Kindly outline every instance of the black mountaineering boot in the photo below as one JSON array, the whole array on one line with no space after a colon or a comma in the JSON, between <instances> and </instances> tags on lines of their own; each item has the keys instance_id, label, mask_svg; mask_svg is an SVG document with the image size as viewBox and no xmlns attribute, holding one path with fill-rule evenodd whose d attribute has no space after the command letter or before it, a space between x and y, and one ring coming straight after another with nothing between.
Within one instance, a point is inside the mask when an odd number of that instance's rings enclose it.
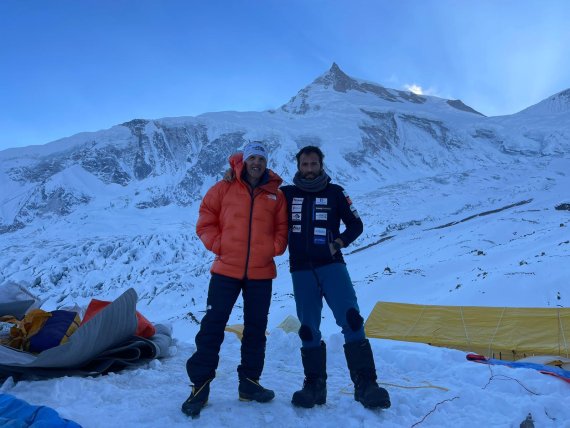
<instances>
[{"instance_id":1,"label":"black mountaineering boot","mask_svg":"<svg viewBox=\"0 0 570 428\"><path fill-rule=\"evenodd\" d=\"M384 388L379 387L376 381L377 378L373 356L369 341L366 338L360 341L348 343L344 345L345 354L351 378L354 383L355 389L354 396L355 400L361 403L365 408L378 408L385 409L391 406L389 394Z\"/></svg>"},{"instance_id":2,"label":"black mountaineering boot","mask_svg":"<svg viewBox=\"0 0 570 428\"><path fill-rule=\"evenodd\" d=\"M291 401L294 406L306 408L312 408L315 404L320 405L325 404L327 392L326 387L326 381L327 377L326 370L326 346L323 341L319 347L301 348L302 361L304 369L305 377L302 389L294 393Z\"/></svg>"},{"instance_id":3,"label":"black mountaineering boot","mask_svg":"<svg viewBox=\"0 0 570 428\"><path fill-rule=\"evenodd\" d=\"M211 379L200 385L193 385L191 394L188 398L182 405L181 409L183 413L194 418L199 417L200 411L206 404L208 400L210 389L210 382L213 380Z\"/></svg>"},{"instance_id":4,"label":"black mountaineering boot","mask_svg":"<svg viewBox=\"0 0 570 428\"><path fill-rule=\"evenodd\" d=\"M240 401L254 401L262 403L268 402L272 400L275 396L274 391L265 388L259 384L259 380L255 380L245 377L240 377L238 390L239 396Z\"/></svg>"}]
</instances>

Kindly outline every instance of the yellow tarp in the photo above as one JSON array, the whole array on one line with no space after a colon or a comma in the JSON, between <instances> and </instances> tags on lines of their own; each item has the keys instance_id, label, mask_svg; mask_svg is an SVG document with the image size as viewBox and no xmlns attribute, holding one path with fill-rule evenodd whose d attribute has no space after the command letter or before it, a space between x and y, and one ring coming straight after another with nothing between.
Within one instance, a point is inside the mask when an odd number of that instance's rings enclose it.
<instances>
[{"instance_id":1,"label":"yellow tarp","mask_svg":"<svg viewBox=\"0 0 570 428\"><path fill-rule=\"evenodd\" d=\"M231 325L226 325L225 330L225 331L230 332L236 334L240 341L242 340L243 336L244 325L242 324L233 324ZM266 331L266 337L270 333Z\"/></svg>"},{"instance_id":2,"label":"yellow tarp","mask_svg":"<svg viewBox=\"0 0 570 428\"><path fill-rule=\"evenodd\" d=\"M292 315L288 315L278 326L278 328L280 328L287 333L296 333L300 330L301 325L300 321L296 317Z\"/></svg>"},{"instance_id":3,"label":"yellow tarp","mask_svg":"<svg viewBox=\"0 0 570 428\"><path fill-rule=\"evenodd\" d=\"M231 325L226 325L225 330L225 331L234 333L240 339L238 340L242 340L243 336L243 332L244 326L243 324L235 324Z\"/></svg>"},{"instance_id":4,"label":"yellow tarp","mask_svg":"<svg viewBox=\"0 0 570 428\"><path fill-rule=\"evenodd\" d=\"M277 326L287 333L293 332L297 332L300 327L300 323L298 319L291 315L289 315ZM226 325L225 330L226 331L234 333L242 341L243 335L244 324L233 324L231 325ZM270 334L266 331L266 335Z\"/></svg>"},{"instance_id":5,"label":"yellow tarp","mask_svg":"<svg viewBox=\"0 0 570 428\"><path fill-rule=\"evenodd\" d=\"M427 343L431 345L458 349L504 360L515 360L534 355L555 355L570 358L570 308L522 308L500 307L446 306L403 304L399 303L378 302L366 321L365 330L368 337Z\"/></svg>"}]
</instances>

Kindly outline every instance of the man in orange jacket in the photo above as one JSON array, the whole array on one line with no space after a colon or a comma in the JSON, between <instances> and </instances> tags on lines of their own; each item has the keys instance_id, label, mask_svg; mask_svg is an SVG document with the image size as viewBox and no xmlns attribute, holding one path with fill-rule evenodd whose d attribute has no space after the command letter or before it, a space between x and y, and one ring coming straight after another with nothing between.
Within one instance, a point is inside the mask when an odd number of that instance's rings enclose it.
<instances>
[{"instance_id":1,"label":"man in orange jacket","mask_svg":"<svg viewBox=\"0 0 570 428\"><path fill-rule=\"evenodd\" d=\"M272 290L272 279L276 277L276 268L273 258L284 253L287 245L288 224L287 215L287 206L283 193L278 189L283 180L267 167L267 151L261 142L250 142L245 146L243 156L244 162L232 166L236 172L236 179L231 182L221 181L208 190L200 206L196 232L206 248L216 255L211 271L212 275L208 290L207 309L196 338L196 351L187 362L186 366L189 377L193 384L192 393L182 406L182 412L195 418L208 400L210 383L214 378L219 359L219 350L224 338L224 330L237 298L242 291L244 307L244 328L241 349L241 363L238 367L239 384L238 391L240 400L248 401L267 402L274 398L274 392L261 386L259 382L264 363L266 339L265 335Z\"/></svg>"}]
</instances>

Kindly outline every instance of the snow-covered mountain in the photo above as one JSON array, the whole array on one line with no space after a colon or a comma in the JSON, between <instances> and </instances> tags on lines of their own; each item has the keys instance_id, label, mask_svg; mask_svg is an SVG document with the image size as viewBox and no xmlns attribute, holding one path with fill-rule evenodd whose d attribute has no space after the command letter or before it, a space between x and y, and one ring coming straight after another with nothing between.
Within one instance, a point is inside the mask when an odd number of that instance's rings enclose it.
<instances>
[{"instance_id":1,"label":"snow-covered mountain","mask_svg":"<svg viewBox=\"0 0 570 428\"><path fill-rule=\"evenodd\" d=\"M525 109L521 112L530 115L552 115L568 113L570 110L570 89L566 89L532 106Z\"/></svg>"},{"instance_id":2,"label":"snow-covered mountain","mask_svg":"<svg viewBox=\"0 0 570 428\"><path fill-rule=\"evenodd\" d=\"M192 341L204 310L212 255L205 250L194 234L199 201L207 188L222 176L229 155L251 139L263 139L270 148L270 166L289 183L295 171L294 153L308 143L324 148L326 168L335 181L346 187L365 224L364 234L344 252L363 316L367 317L377 301L462 305L567 307L570 300L570 104L568 89L514 115L488 118L460 101L417 95L349 77L334 65L280 108L262 112L221 112L192 117L134 120L101 132L79 134L41 146L0 151L0 287L18 283L42 299L46 310L77 304L82 308L94 297L110 300L134 286L140 298L138 309L155 322L171 321L179 346L178 355L133 371L90 379L67 378L38 382L3 382L0 389L39 404L47 404L87 427L122 426L186 426L189 421L178 408L189 392L183 363L194 350ZM390 391L393 407L379 414L354 404L342 349L343 339L328 308L323 311L322 331L328 345L329 393L326 406L304 411L291 407L290 396L303 382L298 336L275 327L295 311L286 255L277 258L278 276L274 282L264 384L277 390L274 402L263 405L240 403L235 397L235 368L239 359L239 341L228 332L221 353L221 365L211 391L211 408L205 409L199 423L205 426L339 426L463 426L472 425L517 426L531 411L538 426L568 426L567 384L532 370L482 366L466 361L464 352L411 343L372 340L380 380ZM242 321L239 301L229 323Z\"/></svg>"},{"instance_id":3,"label":"snow-covered mountain","mask_svg":"<svg viewBox=\"0 0 570 428\"><path fill-rule=\"evenodd\" d=\"M516 115L500 118L487 118L458 100L448 100L391 89L349 77L334 63L330 70L303 89L287 103L277 110L242 113L232 112L210 113L195 117L150 120L136 119L104 131L80 134L42 146L0 151L0 180L3 190L0 202L0 233L9 232L34 224L35 220L60 218L83 208L89 210L98 203L117 204L144 209L171 205L190 206L220 174L227 162L227 157L249 139L261 139L267 142L272 153L272 168L289 180L295 170L291 160L299 147L309 144L321 145L326 151L329 169L335 179L348 186L364 181L383 185L448 171L457 171L477 165L507 161L512 154L527 153L538 155L568 153L568 124L564 123L570 103L567 90Z\"/></svg>"},{"instance_id":4,"label":"snow-covered mountain","mask_svg":"<svg viewBox=\"0 0 570 428\"><path fill-rule=\"evenodd\" d=\"M222 176L228 157L250 139L264 140L271 152L270 166L289 182L296 169L294 154L306 144L320 145L326 154L325 163L330 175L352 193L367 226L364 234L350 250L385 266L368 267L360 272L367 281L379 281L390 257L385 252L391 243L375 244L394 234L405 235L406 231L429 229L478 214L525 201L525 208L539 212L550 210L567 196L570 146L570 103L567 90L519 113L501 117L486 117L461 102L391 89L346 75L336 64L312 82L280 108L262 112L211 112L200 116L150 120L136 119L100 132L78 134L46 145L0 151L0 248L2 255L0 282L22 282L55 305L87 300L93 296L115 296L129 286L134 286L153 308L165 293L184 297L184 305L173 309L172 318L193 317L204 296L211 256L193 234L198 204L206 189ZM401 243L389 255L406 249L406 258L418 250L416 240L435 239L421 247L423 252L433 253L441 242L430 232ZM467 253L462 241L498 227L495 223L478 227L480 232L449 245L449 261ZM553 248L565 230L559 227L565 220L555 217L553 229L541 230L541 239L551 236ZM425 272L426 265L401 262L414 272ZM496 245L503 245L510 258L513 245L506 237ZM428 300L442 300L436 290L423 296ZM286 257L280 259L280 272L286 272ZM449 276L462 277L466 272L451 270ZM446 260L431 261L416 255L431 264L444 265ZM525 216L514 216L509 221L526 222ZM395 294L392 299L410 300L410 296ZM484 238L474 251L485 251ZM523 247L536 244L516 238Z\"/></svg>"}]
</instances>

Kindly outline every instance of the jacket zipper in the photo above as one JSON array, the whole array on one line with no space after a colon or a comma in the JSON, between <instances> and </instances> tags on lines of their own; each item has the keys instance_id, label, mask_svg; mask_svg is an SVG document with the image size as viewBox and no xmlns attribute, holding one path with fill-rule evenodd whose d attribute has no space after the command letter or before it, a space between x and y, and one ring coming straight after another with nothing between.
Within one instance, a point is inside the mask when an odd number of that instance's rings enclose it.
<instances>
[{"instance_id":1,"label":"jacket zipper","mask_svg":"<svg viewBox=\"0 0 570 428\"><path fill-rule=\"evenodd\" d=\"M251 240L252 228L253 210L254 200L261 192L257 192L259 193L255 194L255 189L251 189L250 194L251 199L249 223L248 238L247 253L245 267L244 276L243 278L247 280L248 278L247 276L248 268L250 253Z\"/></svg>"},{"instance_id":2,"label":"jacket zipper","mask_svg":"<svg viewBox=\"0 0 570 428\"><path fill-rule=\"evenodd\" d=\"M306 244L306 257L310 268L313 269L313 264L310 252L310 248L312 248L311 242L311 232L310 227L312 224L314 228L313 219L315 215L315 200L312 195L308 195L307 200L307 208L306 225L305 230L307 235ZM314 240L314 234L313 236L313 242Z\"/></svg>"}]
</instances>

